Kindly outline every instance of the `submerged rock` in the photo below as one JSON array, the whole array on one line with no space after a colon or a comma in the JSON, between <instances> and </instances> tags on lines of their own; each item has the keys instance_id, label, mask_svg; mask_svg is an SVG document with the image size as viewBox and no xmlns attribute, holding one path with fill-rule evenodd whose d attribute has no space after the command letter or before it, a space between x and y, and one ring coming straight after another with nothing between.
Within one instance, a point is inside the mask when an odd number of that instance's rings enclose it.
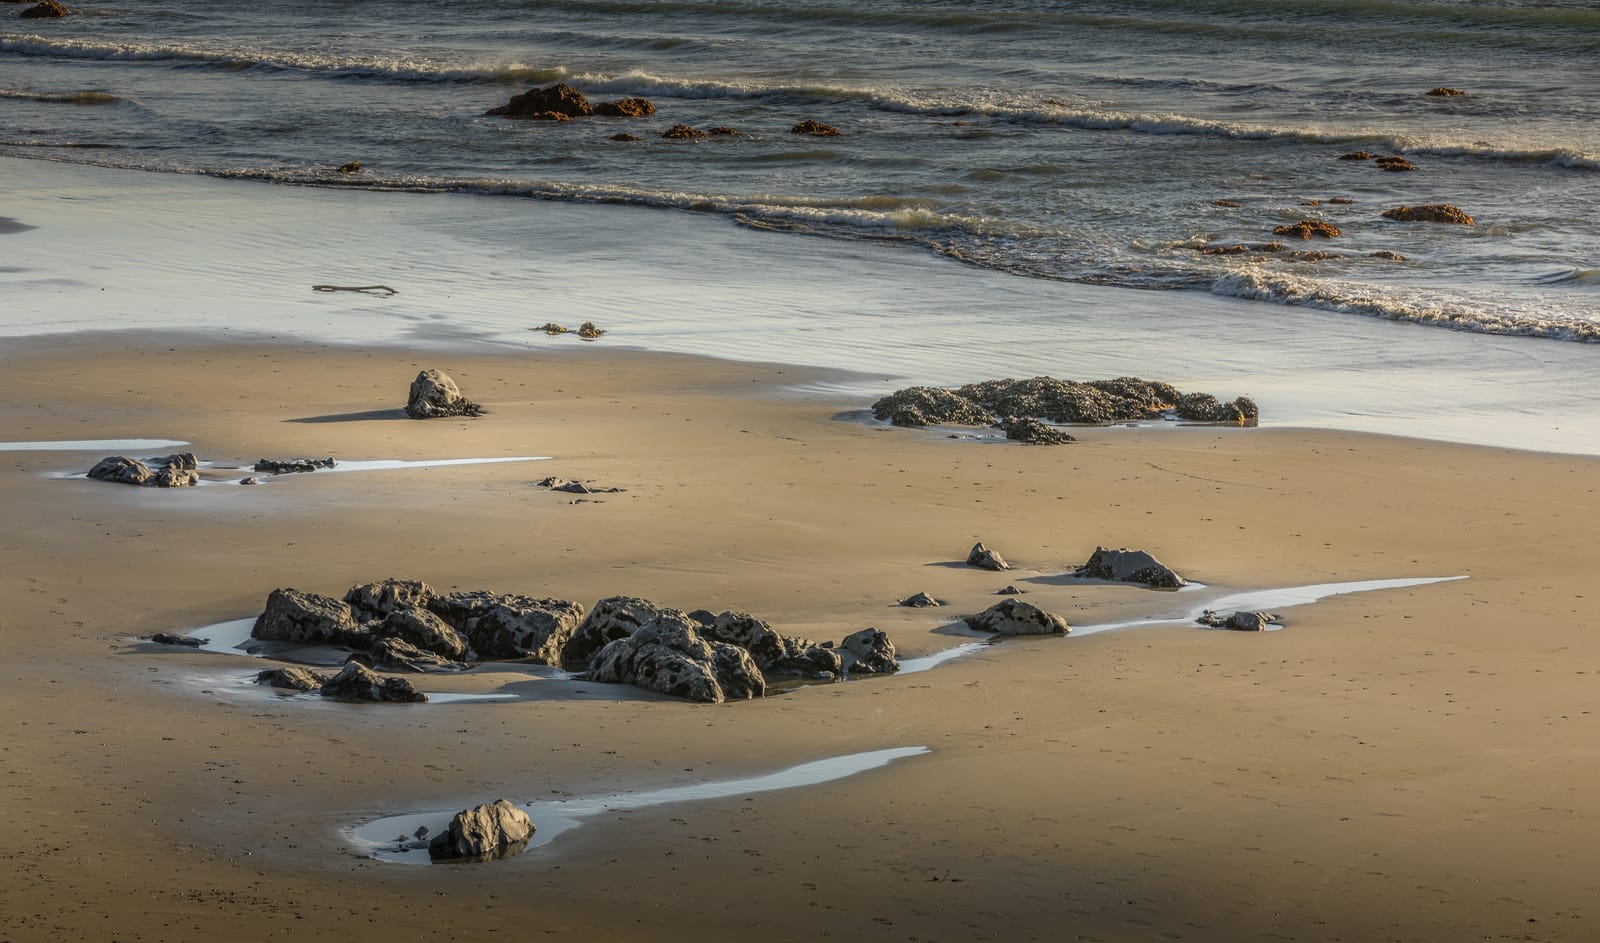
<instances>
[{"instance_id":1,"label":"submerged rock","mask_svg":"<svg viewBox=\"0 0 1600 943\"><path fill-rule=\"evenodd\" d=\"M993 571L1001 571L1011 569L1011 565L998 553L988 548L980 541L972 547L965 561L966 565Z\"/></svg>"},{"instance_id":2,"label":"submerged rock","mask_svg":"<svg viewBox=\"0 0 1600 943\"><path fill-rule=\"evenodd\" d=\"M254 683L282 689L306 692L320 689L327 683L331 676L294 665L259 671Z\"/></svg>"},{"instance_id":3,"label":"submerged rock","mask_svg":"<svg viewBox=\"0 0 1600 943\"><path fill-rule=\"evenodd\" d=\"M24 10L19 14L20 18L55 18L67 16L75 11L54 0L42 0L34 6Z\"/></svg>"},{"instance_id":4,"label":"submerged rock","mask_svg":"<svg viewBox=\"0 0 1600 943\"><path fill-rule=\"evenodd\" d=\"M1364 161L1372 159L1374 155L1364 150L1359 150L1340 155L1338 160L1355 160Z\"/></svg>"},{"instance_id":5,"label":"submerged rock","mask_svg":"<svg viewBox=\"0 0 1600 943\"><path fill-rule=\"evenodd\" d=\"M343 601L319 594L302 592L292 588L275 589L269 594L264 610L253 625L251 637L264 640L306 644L350 645L363 648L368 639L365 632L356 623L351 607Z\"/></svg>"},{"instance_id":6,"label":"submerged rock","mask_svg":"<svg viewBox=\"0 0 1600 943\"><path fill-rule=\"evenodd\" d=\"M1393 172L1401 172L1414 171L1418 169L1408 160L1401 156L1396 155L1376 158L1376 165L1383 170Z\"/></svg>"},{"instance_id":7,"label":"submerged rock","mask_svg":"<svg viewBox=\"0 0 1600 943\"><path fill-rule=\"evenodd\" d=\"M1303 219L1296 223L1276 227L1273 231L1275 235L1281 235L1295 237L1308 240L1314 237L1323 238L1334 238L1342 235L1342 231L1336 226L1325 221Z\"/></svg>"},{"instance_id":8,"label":"submerged rock","mask_svg":"<svg viewBox=\"0 0 1600 943\"><path fill-rule=\"evenodd\" d=\"M701 139L709 136L706 132L681 123L674 125L662 133L661 137L669 139Z\"/></svg>"},{"instance_id":9,"label":"submerged rock","mask_svg":"<svg viewBox=\"0 0 1600 943\"><path fill-rule=\"evenodd\" d=\"M841 136L842 132L831 126L812 119L807 119L792 127L790 133L800 135L806 135L828 137Z\"/></svg>"},{"instance_id":10,"label":"submerged rock","mask_svg":"<svg viewBox=\"0 0 1600 943\"><path fill-rule=\"evenodd\" d=\"M1380 250L1369 253L1368 257L1388 260L1393 261L1406 261L1406 257L1397 252L1386 250Z\"/></svg>"},{"instance_id":11,"label":"submerged rock","mask_svg":"<svg viewBox=\"0 0 1600 943\"><path fill-rule=\"evenodd\" d=\"M578 90L562 82L554 85L528 90L511 98L506 105L495 107L486 112L486 116L498 116L516 119L547 120L563 120L591 115L595 110Z\"/></svg>"},{"instance_id":12,"label":"submerged rock","mask_svg":"<svg viewBox=\"0 0 1600 943\"><path fill-rule=\"evenodd\" d=\"M1475 218L1453 205L1449 204L1427 204L1412 206L1401 206L1384 211L1381 215L1386 218L1409 222L1415 221L1445 223L1471 226L1475 224Z\"/></svg>"},{"instance_id":13,"label":"submerged rock","mask_svg":"<svg viewBox=\"0 0 1600 943\"><path fill-rule=\"evenodd\" d=\"M585 340L594 340L607 333L607 330L598 327L592 322L585 321L576 331L579 338Z\"/></svg>"},{"instance_id":14,"label":"submerged rock","mask_svg":"<svg viewBox=\"0 0 1600 943\"><path fill-rule=\"evenodd\" d=\"M427 701L427 696L406 679L395 677L382 677L358 662L349 662L340 671L321 686L321 694L326 697L339 699L360 701L416 703Z\"/></svg>"},{"instance_id":15,"label":"submerged rock","mask_svg":"<svg viewBox=\"0 0 1600 943\"><path fill-rule=\"evenodd\" d=\"M428 846L430 859L484 861L506 858L521 852L537 829L527 814L508 800L500 799L458 813L452 818L447 829L433 837Z\"/></svg>"},{"instance_id":16,"label":"submerged rock","mask_svg":"<svg viewBox=\"0 0 1600 943\"><path fill-rule=\"evenodd\" d=\"M647 99L635 97L630 97L611 102L604 102L593 106L593 113L601 116L634 118L650 116L656 114L656 107Z\"/></svg>"},{"instance_id":17,"label":"submerged rock","mask_svg":"<svg viewBox=\"0 0 1600 943\"><path fill-rule=\"evenodd\" d=\"M1004 600L975 615L966 617L964 621L974 630L1006 635L1032 635L1067 634L1071 630L1066 620L1059 615L1044 610L1032 604L1014 598Z\"/></svg>"},{"instance_id":18,"label":"submerged rock","mask_svg":"<svg viewBox=\"0 0 1600 943\"><path fill-rule=\"evenodd\" d=\"M1462 89L1454 87L1449 87L1442 86L1433 88L1424 93L1428 96L1437 97L1448 97L1461 96L1466 94Z\"/></svg>"},{"instance_id":19,"label":"submerged rock","mask_svg":"<svg viewBox=\"0 0 1600 943\"><path fill-rule=\"evenodd\" d=\"M466 399L453 379L439 370L430 368L421 371L411 384L406 407L407 414L414 419L421 419L458 416L478 416L483 414L482 406Z\"/></svg>"},{"instance_id":20,"label":"submerged rock","mask_svg":"<svg viewBox=\"0 0 1600 943\"><path fill-rule=\"evenodd\" d=\"M1080 578L1086 578L1140 583L1159 588L1177 588L1187 585L1187 581L1148 552L1143 550L1111 549L1099 547L1083 566L1076 568L1074 575Z\"/></svg>"},{"instance_id":21,"label":"submerged rock","mask_svg":"<svg viewBox=\"0 0 1600 943\"><path fill-rule=\"evenodd\" d=\"M620 132L609 136L609 140L620 142L638 142L643 139L628 132Z\"/></svg>"}]
</instances>

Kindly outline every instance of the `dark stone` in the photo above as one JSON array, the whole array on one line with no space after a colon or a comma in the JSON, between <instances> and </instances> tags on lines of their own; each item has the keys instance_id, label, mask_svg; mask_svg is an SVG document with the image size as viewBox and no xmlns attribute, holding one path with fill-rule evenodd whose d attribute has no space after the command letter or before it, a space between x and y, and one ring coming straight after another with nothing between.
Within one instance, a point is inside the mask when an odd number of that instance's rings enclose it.
<instances>
[{"instance_id":1,"label":"dark stone","mask_svg":"<svg viewBox=\"0 0 1600 943\"><path fill-rule=\"evenodd\" d=\"M1342 235L1342 231L1336 226L1325 221L1304 219L1296 223L1276 227L1273 231L1275 235L1283 235L1308 240L1314 237L1323 238L1334 238Z\"/></svg>"},{"instance_id":2,"label":"dark stone","mask_svg":"<svg viewBox=\"0 0 1600 943\"><path fill-rule=\"evenodd\" d=\"M708 137L707 132L680 123L673 126L661 134L662 138L673 139L700 139Z\"/></svg>"},{"instance_id":3,"label":"dark stone","mask_svg":"<svg viewBox=\"0 0 1600 943\"><path fill-rule=\"evenodd\" d=\"M699 633L699 625L684 613L663 608L656 617L629 636L612 641L594 655L587 677L594 682L631 684L644 689L706 703L720 703L728 699L761 697L765 692L765 678L748 651L735 645L706 641Z\"/></svg>"},{"instance_id":4,"label":"dark stone","mask_svg":"<svg viewBox=\"0 0 1600 943\"><path fill-rule=\"evenodd\" d=\"M1433 88L1424 93L1428 96L1437 97L1448 97L1461 96L1466 94L1463 89L1452 87L1446 87L1442 86Z\"/></svg>"},{"instance_id":5,"label":"dark stone","mask_svg":"<svg viewBox=\"0 0 1600 943\"><path fill-rule=\"evenodd\" d=\"M1399 156L1376 157L1376 165L1383 170L1393 172L1401 172L1414 171L1418 169L1406 158Z\"/></svg>"},{"instance_id":6,"label":"dark stone","mask_svg":"<svg viewBox=\"0 0 1600 943\"><path fill-rule=\"evenodd\" d=\"M1392 261L1406 261L1406 257L1397 252L1386 250L1380 250L1368 254L1368 257L1375 258L1384 259Z\"/></svg>"},{"instance_id":7,"label":"dark stone","mask_svg":"<svg viewBox=\"0 0 1600 943\"><path fill-rule=\"evenodd\" d=\"M520 853L534 834L537 827L522 810L505 798L456 813L447 829L433 838L428 846L430 858L479 862L506 858ZM420 841L427 831L421 829L416 837Z\"/></svg>"},{"instance_id":8,"label":"dark stone","mask_svg":"<svg viewBox=\"0 0 1600 943\"><path fill-rule=\"evenodd\" d=\"M430 605L431 610L460 632L480 657L486 659L528 659L538 664L555 665L562 661L562 654L584 618L583 605L567 600L475 591L453 593L436 598Z\"/></svg>"},{"instance_id":9,"label":"dark stone","mask_svg":"<svg viewBox=\"0 0 1600 943\"><path fill-rule=\"evenodd\" d=\"M1242 396L1229 403L1222 403L1209 394L1193 393L1182 396L1176 409L1179 419L1195 422L1254 422L1258 417L1258 409L1253 400Z\"/></svg>"},{"instance_id":10,"label":"dark stone","mask_svg":"<svg viewBox=\"0 0 1600 943\"><path fill-rule=\"evenodd\" d=\"M429 585L420 581L395 579L391 578L354 586L344 595L343 600L350 605L356 619L360 621L380 620L397 611L413 607L428 607L437 595Z\"/></svg>"},{"instance_id":11,"label":"dark stone","mask_svg":"<svg viewBox=\"0 0 1600 943\"><path fill-rule=\"evenodd\" d=\"M739 136L740 132L728 126L716 126L711 128L706 129L706 134L710 136Z\"/></svg>"},{"instance_id":12,"label":"dark stone","mask_svg":"<svg viewBox=\"0 0 1600 943\"><path fill-rule=\"evenodd\" d=\"M1353 160L1364 161L1372 159L1374 155L1363 150L1346 153L1339 156L1338 160Z\"/></svg>"},{"instance_id":13,"label":"dark stone","mask_svg":"<svg viewBox=\"0 0 1600 943\"><path fill-rule=\"evenodd\" d=\"M560 666L570 671L582 671L587 670L594 655L607 644L615 640L627 637L656 618L662 608L640 597L614 596L598 600L561 649Z\"/></svg>"},{"instance_id":14,"label":"dark stone","mask_svg":"<svg viewBox=\"0 0 1600 943\"><path fill-rule=\"evenodd\" d=\"M836 650L840 654L846 674L882 674L896 672L900 668L894 645L882 630L869 627L845 637Z\"/></svg>"},{"instance_id":15,"label":"dark stone","mask_svg":"<svg viewBox=\"0 0 1600 943\"><path fill-rule=\"evenodd\" d=\"M275 474L294 473L305 473L323 469L333 468L338 464L332 456L321 459L308 458L291 460L279 460L259 459L254 466L253 471Z\"/></svg>"},{"instance_id":16,"label":"dark stone","mask_svg":"<svg viewBox=\"0 0 1600 943\"><path fill-rule=\"evenodd\" d=\"M609 136L609 140L621 142L638 142L643 140L639 137L625 131Z\"/></svg>"},{"instance_id":17,"label":"dark stone","mask_svg":"<svg viewBox=\"0 0 1600 943\"><path fill-rule=\"evenodd\" d=\"M384 638L399 639L422 651L434 654L453 661L469 660L474 646L470 646L464 635L433 612L422 608L410 607L396 610L368 630L373 639ZM517 657L497 655L492 657Z\"/></svg>"},{"instance_id":18,"label":"dark stone","mask_svg":"<svg viewBox=\"0 0 1600 943\"><path fill-rule=\"evenodd\" d=\"M995 592L996 595L1021 595L1026 592L1012 585L1007 585L1007 586Z\"/></svg>"},{"instance_id":19,"label":"dark stone","mask_svg":"<svg viewBox=\"0 0 1600 943\"><path fill-rule=\"evenodd\" d=\"M987 548L983 543L979 542L972 547L965 562L969 566L994 571L1001 571L1010 569L1011 565L998 553Z\"/></svg>"},{"instance_id":20,"label":"dark stone","mask_svg":"<svg viewBox=\"0 0 1600 943\"><path fill-rule=\"evenodd\" d=\"M1037 419L1022 417L1009 416L1001 420L1001 426L1007 439L1019 441L1025 444L1066 444L1076 441L1075 437L1062 430Z\"/></svg>"},{"instance_id":21,"label":"dark stone","mask_svg":"<svg viewBox=\"0 0 1600 943\"><path fill-rule=\"evenodd\" d=\"M966 617L964 621L975 630L1007 635L1029 635L1068 634L1071 628L1063 617L1017 599L1008 599L995 604L977 615Z\"/></svg>"},{"instance_id":22,"label":"dark stone","mask_svg":"<svg viewBox=\"0 0 1600 943\"><path fill-rule=\"evenodd\" d=\"M485 115L521 119L544 120L564 120L593 114L595 110L583 95L574 88L563 83L529 90L512 97L506 105L490 109Z\"/></svg>"},{"instance_id":23,"label":"dark stone","mask_svg":"<svg viewBox=\"0 0 1600 943\"><path fill-rule=\"evenodd\" d=\"M253 626L251 636L258 639L303 644L325 644L364 647L368 640L366 633L357 625L349 604L331 597L285 588L270 592L264 610Z\"/></svg>"},{"instance_id":24,"label":"dark stone","mask_svg":"<svg viewBox=\"0 0 1600 943\"><path fill-rule=\"evenodd\" d=\"M642 98L631 97L612 102L604 102L593 106L593 113L599 115L610 117L623 117L634 118L650 116L656 114L656 109L652 102Z\"/></svg>"},{"instance_id":25,"label":"dark stone","mask_svg":"<svg viewBox=\"0 0 1600 943\"><path fill-rule=\"evenodd\" d=\"M156 633L148 639L153 643L197 648L209 641L193 637L166 633Z\"/></svg>"},{"instance_id":26,"label":"dark stone","mask_svg":"<svg viewBox=\"0 0 1600 943\"><path fill-rule=\"evenodd\" d=\"M63 17L75 12L55 0L42 0L34 6L24 10L18 15L22 18L52 18Z\"/></svg>"},{"instance_id":27,"label":"dark stone","mask_svg":"<svg viewBox=\"0 0 1600 943\"><path fill-rule=\"evenodd\" d=\"M997 416L1033 417L1057 423L1101 423L1154 418L1176 405L1180 393L1168 384L1129 377L1083 383L1044 377L1026 379L1000 379L960 387L957 392L988 409Z\"/></svg>"},{"instance_id":28,"label":"dark stone","mask_svg":"<svg viewBox=\"0 0 1600 943\"><path fill-rule=\"evenodd\" d=\"M841 136L841 132L836 128L813 119L807 119L797 124L791 128L791 134L827 137Z\"/></svg>"},{"instance_id":29,"label":"dark stone","mask_svg":"<svg viewBox=\"0 0 1600 943\"><path fill-rule=\"evenodd\" d=\"M430 368L420 372L410 386L406 411L411 418L421 419L456 416L479 416L484 412L480 405L466 399L453 379L439 370Z\"/></svg>"},{"instance_id":30,"label":"dark stone","mask_svg":"<svg viewBox=\"0 0 1600 943\"><path fill-rule=\"evenodd\" d=\"M259 671L254 682L260 685L266 685L276 688L306 692L322 688L331 677L302 667L289 666Z\"/></svg>"},{"instance_id":31,"label":"dark stone","mask_svg":"<svg viewBox=\"0 0 1600 943\"><path fill-rule=\"evenodd\" d=\"M142 461L122 456L110 456L99 461L86 475L93 479L146 487L188 487L198 484L197 459L193 453L177 453L172 455L156 457Z\"/></svg>"},{"instance_id":32,"label":"dark stone","mask_svg":"<svg viewBox=\"0 0 1600 943\"><path fill-rule=\"evenodd\" d=\"M1141 583L1159 588L1176 588L1186 586L1188 582L1145 550L1112 549L1097 548L1087 563L1076 569L1074 576L1085 578Z\"/></svg>"},{"instance_id":33,"label":"dark stone","mask_svg":"<svg viewBox=\"0 0 1600 943\"><path fill-rule=\"evenodd\" d=\"M425 673L462 670L470 666L466 663L426 651L398 637L377 638L368 650L352 653L345 661L358 663L378 671Z\"/></svg>"},{"instance_id":34,"label":"dark stone","mask_svg":"<svg viewBox=\"0 0 1600 943\"><path fill-rule=\"evenodd\" d=\"M340 672L321 686L321 694L326 697L358 701L414 703L427 701L427 696L406 679L395 677L383 678L358 662L348 662Z\"/></svg>"},{"instance_id":35,"label":"dark stone","mask_svg":"<svg viewBox=\"0 0 1600 943\"><path fill-rule=\"evenodd\" d=\"M592 322L585 321L577 330L576 333L579 338L585 340L593 340L607 333L608 330L599 328Z\"/></svg>"},{"instance_id":36,"label":"dark stone","mask_svg":"<svg viewBox=\"0 0 1600 943\"><path fill-rule=\"evenodd\" d=\"M1401 206L1384 211L1381 215L1386 218L1401 221L1411 222L1415 221L1445 223L1471 226L1475 224L1475 218L1453 205L1449 204L1428 204L1413 206Z\"/></svg>"},{"instance_id":37,"label":"dark stone","mask_svg":"<svg viewBox=\"0 0 1600 943\"><path fill-rule=\"evenodd\" d=\"M1281 624L1281 618L1276 614L1259 611L1237 611L1224 618L1210 610L1206 610L1196 621L1200 624L1212 627L1240 631L1265 631L1269 624Z\"/></svg>"},{"instance_id":38,"label":"dark stone","mask_svg":"<svg viewBox=\"0 0 1600 943\"><path fill-rule=\"evenodd\" d=\"M944 602L931 596L925 592L919 592L898 601L898 606L920 608L944 606Z\"/></svg>"},{"instance_id":39,"label":"dark stone","mask_svg":"<svg viewBox=\"0 0 1600 943\"><path fill-rule=\"evenodd\" d=\"M337 168L337 172L341 174L353 174L361 172L362 166L359 161L352 161L341 165Z\"/></svg>"}]
</instances>

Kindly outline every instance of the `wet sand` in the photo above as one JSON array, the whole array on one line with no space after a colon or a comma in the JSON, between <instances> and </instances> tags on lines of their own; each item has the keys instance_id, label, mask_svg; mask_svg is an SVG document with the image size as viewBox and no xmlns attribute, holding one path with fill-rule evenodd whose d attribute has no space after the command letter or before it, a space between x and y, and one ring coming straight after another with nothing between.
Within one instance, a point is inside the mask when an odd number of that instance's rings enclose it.
<instances>
[{"instance_id":1,"label":"wet sand","mask_svg":"<svg viewBox=\"0 0 1600 943\"><path fill-rule=\"evenodd\" d=\"M0 442L144 438L179 442L216 463L313 454L411 461L551 455L550 460L303 475L257 488L141 489L57 476L93 465L92 452L8 451L0 460L0 598L9 672L0 692L0 797L13 819L0 882L0 939L487 939L498 934L578 939L1127 940L1590 939L1600 846L1594 677L1600 670L1593 533L1600 465L1593 459L1328 432L1216 428L1090 429L1061 449L961 441L834 418L865 403L789 390L828 378L800 369L588 348L502 355L210 342L194 337L109 335L6 341ZM1343 595L1283 610L1285 631L1247 635L1175 625L1003 643L905 678L816 687L756 702L701 707L585 683L582 697L310 709L300 699L231 699L193 679L259 667L259 661L132 640L240 617L280 585L333 594L384 575L581 601L627 592L683 608L746 609L797 635L829 639L875 624L912 658L970 641L951 625L1009 583L1079 626L1148 615L1153 592L1060 578L1098 545L1141 547L1218 591L1464 574L1466 580ZM915 745L931 752L813 787L607 813L516 860L415 869L362 858L344 833L354 823L422 810L661 790L759 776L815 760ZM391 418L411 377L424 365L447 370L489 416L418 423ZM627 489L585 502L532 484L549 474ZM980 539L1019 567L997 575L959 565ZM460 693L495 690L511 679L490 669L447 678ZM927 611L893 606L920 589L952 604Z\"/></svg>"}]
</instances>

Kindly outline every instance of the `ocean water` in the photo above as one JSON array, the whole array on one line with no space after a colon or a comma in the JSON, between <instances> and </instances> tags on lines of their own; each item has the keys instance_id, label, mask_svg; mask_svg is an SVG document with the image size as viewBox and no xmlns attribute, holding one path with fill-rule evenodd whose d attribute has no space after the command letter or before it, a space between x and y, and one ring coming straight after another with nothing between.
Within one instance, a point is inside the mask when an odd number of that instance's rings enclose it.
<instances>
[{"instance_id":1,"label":"ocean water","mask_svg":"<svg viewBox=\"0 0 1600 943\"><path fill-rule=\"evenodd\" d=\"M1357 320L1408 321L1447 333L1534 335L1547 343L1600 341L1600 7L1589 0L996 0L489 0L447 5L375 0L331 4L286 0L83 0L81 16L25 21L0 8L0 156L348 190L471 192L495 203L487 219L534 215L552 202L637 206L717 219L737 231L823 236L866 256L896 247L1008 274L1140 291L1140 306L1175 317L1202 295L1246 299L1261 322L1282 321L1285 308ZM484 116L523 88L566 81L595 101L643 95L659 109L653 118L530 122ZM1450 202L1477 218L1476 226L1395 222L1380 215L1391 206ZM1272 233L1303 218L1335 223L1342 236L1304 242ZM1410 159L1415 172L1390 172L1338 156L1358 149ZM663 140L659 132L678 123L740 132L698 141ZM843 132L827 139L789 133L801 119L819 119ZM1208 256L1201 248L1275 241L1284 249ZM1050 311L1035 310L1035 330L1052 331ZM1436 85L1463 89L1462 96L1428 96ZM908 311L901 333L922 327Z\"/></svg>"}]
</instances>

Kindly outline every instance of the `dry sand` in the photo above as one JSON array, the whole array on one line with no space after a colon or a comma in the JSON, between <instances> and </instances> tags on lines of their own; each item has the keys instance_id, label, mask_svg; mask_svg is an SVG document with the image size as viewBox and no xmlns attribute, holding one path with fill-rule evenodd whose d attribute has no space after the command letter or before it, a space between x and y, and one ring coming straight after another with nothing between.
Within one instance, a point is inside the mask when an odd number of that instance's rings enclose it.
<instances>
[{"instance_id":1,"label":"dry sand","mask_svg":"<svg viewBox=\"0 0 1600 943\"><path fill-rule=\"evenodd\" d=\"M193 337L7 341L0 439L186 438L203 459L555 456L550 462L285 478L264 485L163 492L50 476L90 466L98 453L0 452L0 598L7 671L0 693L0 796L9 824L0 867L0 940L394 939L1139 940L1593 940L1600 864L1597 725L1596 460L1344 434L1206 428L1100 429L1061 449L961 441L835 419L851 403L783 392L798 370L586 349L547 355L423 355L397 350L214 344ZM382 576L581 600L628 592L684 608L747 609L794 633L827 639L876 624L909 656L961 641L937 630L1011 582L1078 625L1134 615L1173 599L1137 589L1053 581L1100 544L1146 547L1195 580L1241 588L1395 577L1469 575L1466 581L1340 597L1286 612L1288 630L1256 635L1171 627L1006 643L923 674L813 688L757 702L702 707L605 688L605 698L420 706L330 706L226 695L199 679L249 671L261 663L131 640L251 614L278 585L330 593ZM810 788L616 815L515 860L486 865L407 868L354 856L337 829L395 811L670 785L765 772L818 757L915 744L933 751L857 777ZM360 414L396 407L419 366L445 368L490 415L424 423ZM628 489L582 505L530 484L550 473ZM980 538L1019 565L1005 575L952 566ZM897 610L893 601L920 589L952 601L949 609ZM464 691L505 681L487 674L455 680Z\"/></svg>"}]
</instances>

